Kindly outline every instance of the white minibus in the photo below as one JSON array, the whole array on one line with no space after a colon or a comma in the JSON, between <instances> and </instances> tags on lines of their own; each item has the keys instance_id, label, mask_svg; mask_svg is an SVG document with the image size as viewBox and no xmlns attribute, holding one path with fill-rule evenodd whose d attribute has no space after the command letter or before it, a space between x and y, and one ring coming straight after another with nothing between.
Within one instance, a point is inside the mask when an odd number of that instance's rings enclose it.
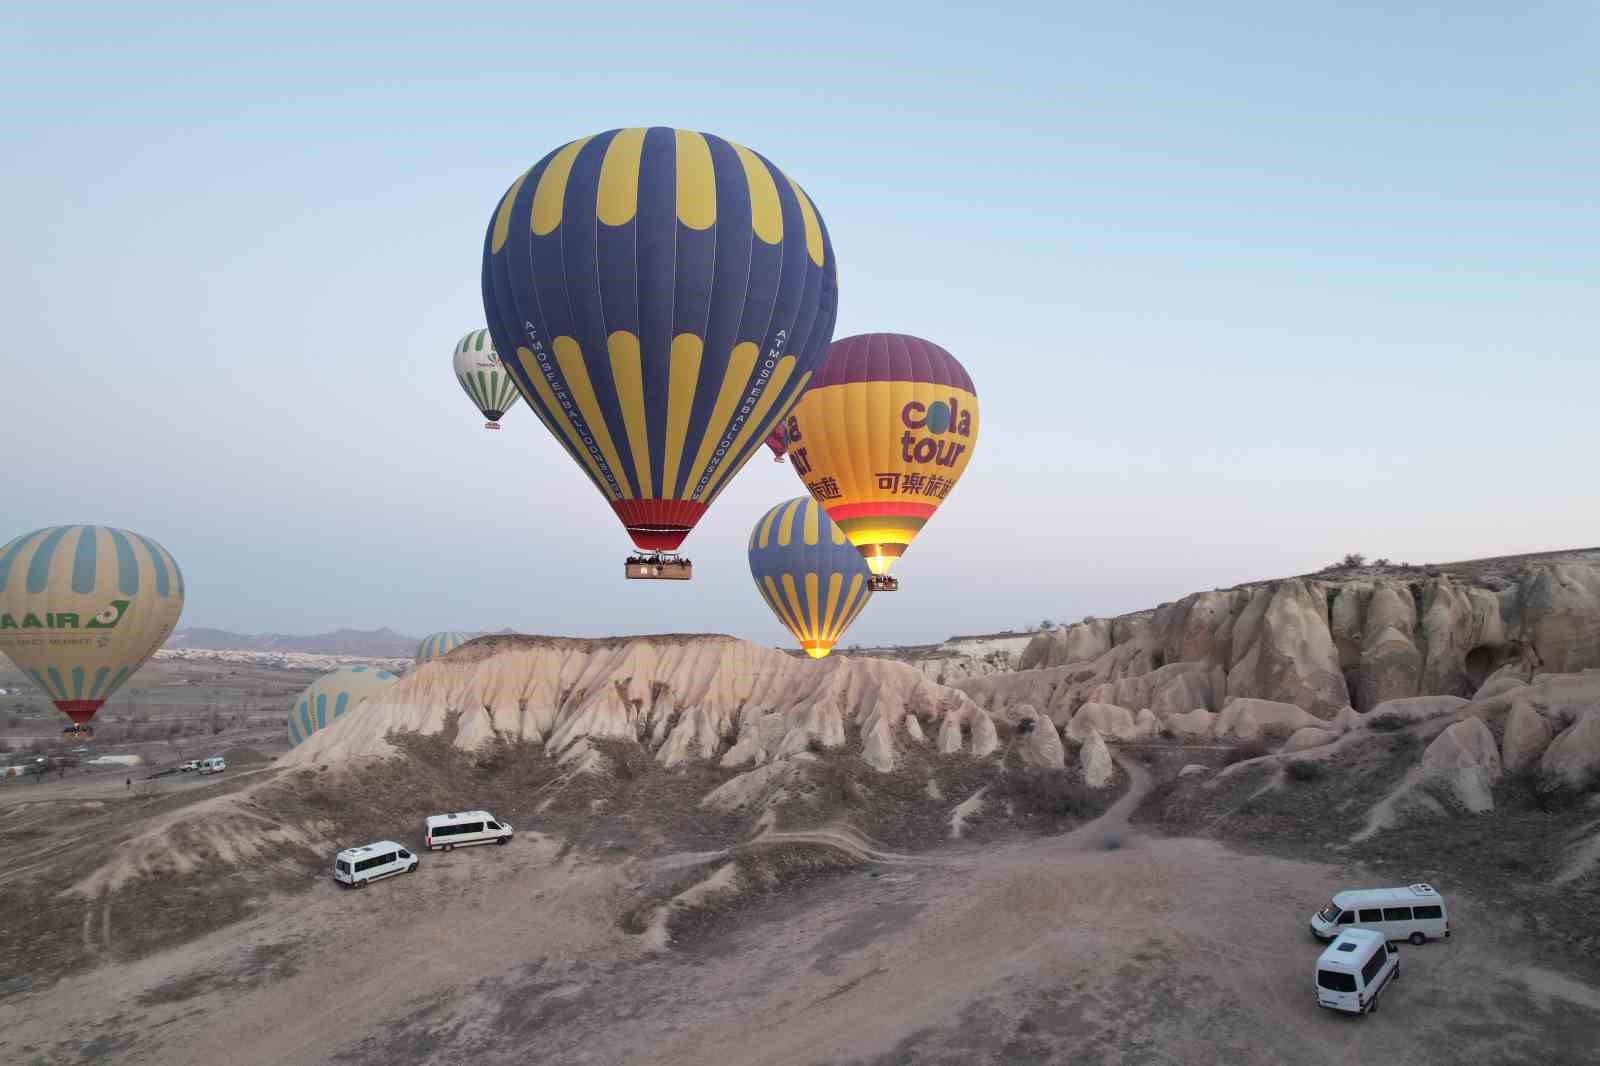
<instances>
[{"instance_id":1,"label":"white minibus","mask_svg":"<svg viewBox=\"0 0 1600 1066\"><path fill-rule=\"evenodd\" d=\"M458 846L489 843L504 844L513 838L513 826L496 819L490 812L479 810L430 816L425 819L425 846L431 850L442 849L448 851Z\"/></svg>"},{"instance_id":2,"label":"white minibus","mask_svg":"<svg viewBox=\"0 0 1600 1066\"><path fill-rule=\"evenodd\" d=\"M1317 960L1315 981L1318 1005L1324 1008L1358 1014L1378 1011L1380 994L1391 980L1400 976L1398 949L1379 932L1359 928L1346 930L1337 935Z\"/></svg>"},{"instance_id":3,"label":"white minibus","mask_svg":"<svg viewBox=\"0 0 1600 1066\"><path fill-rule=\"evenodd\" d=\"M1391 941L1408 940L1416 946L1431 938L1449 938L1450 932L1448 910L1440 894L1429 884L1417 883L1405 887L1338 892L1327 905L1310 918L1312 934L1321 940L1329 940L1343 930L1356 927L1379 931Z\"/></svg>"},{"instance_id":4,"label":"white minibus","mask_svg":"<svg viewBox=\"0 0 1600 1066\"><path fill-rule=\"evenodd\" d=\"M202 775L225 772L226 764L222 756L206 758L198 763L198 773Z\"/></svg>"},{"instance_id":5,"label":"white minibus","mask_svg":"<svg viewBox=\"0 0 1600 1066\"><path fill-rule=\"evenodd\" d=\"M404 846L392 841L380 841L364 846L342 850L337 854L334 866L334 878L339 883L358 888L365 887L368 882L397 874L413 872L420 860Z\"/></svg>"}]
</instances>

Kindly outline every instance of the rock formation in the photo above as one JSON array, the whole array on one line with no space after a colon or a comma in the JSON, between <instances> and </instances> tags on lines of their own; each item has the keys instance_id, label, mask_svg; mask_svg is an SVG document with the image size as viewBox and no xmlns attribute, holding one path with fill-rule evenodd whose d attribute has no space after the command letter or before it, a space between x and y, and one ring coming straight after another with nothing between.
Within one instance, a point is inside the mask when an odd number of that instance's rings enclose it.
<instances>
[{"instance_id":1,"label":"rock formation","mask_svg":"<svg viewBox=\"0 0 1600 1066\"><path fill-rule=\"evenodd\" d=\"M1482 813L1494 809L1492 787L1501 777L1502 767L1494 737L1481 719L1469 717L1447 726L1424 752L1421 765L1423 776L1437 779L1447 786L1461 805L1473 813Z\"/></svg>"},{"instance_id":2,"label":"rock formation","mask_svg":"<svg viewBox=\"0 0 1600 1066\"><path fill-rule=\"evenodd\" d=\"M359 715L340 720L296 747L284 761L301 764L391 753L390 730L446 734L460 749L475 750L498 739L536 742L563 759L584 756L594 739L632 740L642 744L666 767L692 759L714 759L727 766L754 766L815 747L839 748L853 731L860 736L865 761L881 770L891 769L904 745L922 743L933 729L939 751L987 754L999 746L992 718L958 690L938 686L907 664L837 655L818 662L721 636L661 636L593 641L508 635L482 640L415 669Z\"/></svg>"},{"instance_id":3,"label":"rock formation","mask_svg":"<svg viewBox=\"0 0 1600 1066\"><path fill-rule=\"evenodd\" d=\"M1079 754L1079 768L1082 778L1089 787L1098 789L1108 787L1114 778L1115 768L1105 741L1098 732L1091 731L1081 747Z\"/></svg>"}]
</instances>

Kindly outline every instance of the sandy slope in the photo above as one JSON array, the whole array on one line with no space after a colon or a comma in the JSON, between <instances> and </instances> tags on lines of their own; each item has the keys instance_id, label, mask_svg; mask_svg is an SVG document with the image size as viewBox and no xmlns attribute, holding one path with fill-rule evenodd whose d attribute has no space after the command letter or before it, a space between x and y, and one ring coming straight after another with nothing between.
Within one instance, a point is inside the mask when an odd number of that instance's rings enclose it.
<instances>
[{"instance_id":1,"label":"sandy slope","mask_svg":"<svg viewBox=\"0 0 1600 1066\"><path fill-rule=\"evenodd\" d=\"M0 1007L0 1047L9 1061L154 1063L665 1063L669 1064L1083 1062L1252 1063L1584 1061L1600 1028L1600 991L1519 962L1517 942L1501 918L1456 898L1457 938L1403 952L1404 974L1376 1016L1352 1021L1314 1007L1306 916L1338 880L1324 867L1233 852L1209 840L1136 838L1126 827L1131 795L1099 821L1065 837L940 852L908 863L890 861L758 906L731 930L687 938L677 951L653 957L616 926L620 898L641 864L561 858L559 842L525 833L514 845L425 856L420 872L354 893L328 885L177 951L95 971Z\"/></svg>"}]
</instances>

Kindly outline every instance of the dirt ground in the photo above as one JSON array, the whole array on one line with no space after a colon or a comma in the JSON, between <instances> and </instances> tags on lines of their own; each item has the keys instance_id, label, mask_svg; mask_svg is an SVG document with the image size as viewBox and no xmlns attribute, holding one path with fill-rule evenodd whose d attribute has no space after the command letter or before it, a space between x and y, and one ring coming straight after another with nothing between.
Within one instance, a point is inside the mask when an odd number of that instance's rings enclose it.
<instances>
[{"instance_id":1,"label":"dirt ground","mask_svg":"<svg viewBox=\"0 0 1600 1066\"><path fill-rule=\"evenodd\" d=\"M601 835L579 844L538 819L523 819L514 844L424 855L418 872L350 892L323 878L180 946L84 968L53 984L0 999L0 1051L6 1061L29 1063L531 1063L1124 1063L1592 1063L1600 1034L1600 988L1535 962L1528 935L1497 907L1453 891L1454 938L1402 951L1402 975L1376 1015L1355 1019L1320 1012L1314 1001L1308 916L1348 872L1129 824L1151 777L1135 760L1124 761L1134 787L1099 818L1068 833L1012 833L910 853L862 852L818 878L749 900L732 920L683 923L663 952L621 922L646 881L708 875L728 863L730 852L666 853L604 846Z\"/></svg>"}]
</instances>

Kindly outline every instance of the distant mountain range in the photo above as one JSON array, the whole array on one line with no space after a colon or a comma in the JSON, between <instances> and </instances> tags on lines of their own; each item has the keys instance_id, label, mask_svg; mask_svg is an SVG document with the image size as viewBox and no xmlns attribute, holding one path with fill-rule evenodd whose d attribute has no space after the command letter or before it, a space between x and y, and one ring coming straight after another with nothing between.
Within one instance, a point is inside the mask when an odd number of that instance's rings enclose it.
<instances>
[{"instance_id":1,"label":"distant mountain range","mask_svg":"<svg viewBox=\"0 0 1600 1066\"><path fill-rule=\"evenodd\" d=\"M214 650L232 650L357 656L377 658L400 658L414 656L421 638L404 635L387 628L370 631L346 629L314 635L242 634L211 628L195 627L177 630L166 643L166 647Z\"/></svg>"}]
</instances>

